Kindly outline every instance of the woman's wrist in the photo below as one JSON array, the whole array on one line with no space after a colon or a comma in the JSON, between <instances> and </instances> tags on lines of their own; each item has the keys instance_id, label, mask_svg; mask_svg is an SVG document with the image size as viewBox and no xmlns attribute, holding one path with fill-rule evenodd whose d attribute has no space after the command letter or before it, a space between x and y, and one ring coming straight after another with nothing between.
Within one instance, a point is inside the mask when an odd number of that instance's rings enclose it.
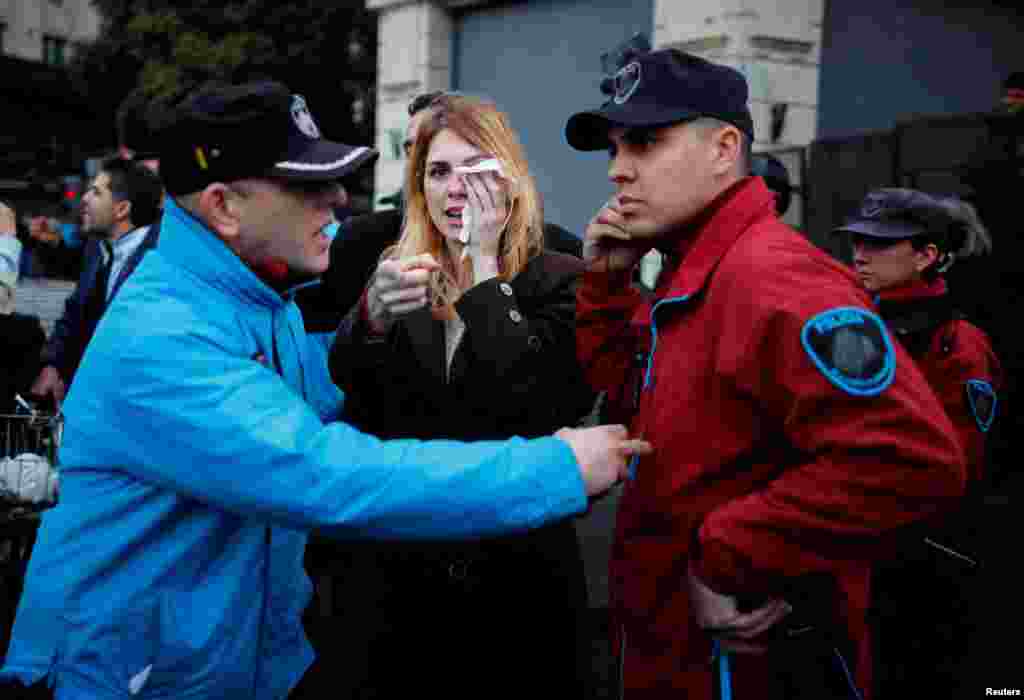
<instances>
[{"instance_id":1,"label":"woman's wrist","mask_svg":"<svg viewBox=\"0 0 1024 700\"><path fill-rule=\"evenodd\" d=\"M373 336L382 336L387 334L390 329L391 323L379 317L375 317L370 311L370 304L367 293L361 297L360 304L360 310L359 317L368 333Z\"/></svg>"}]
</instances>

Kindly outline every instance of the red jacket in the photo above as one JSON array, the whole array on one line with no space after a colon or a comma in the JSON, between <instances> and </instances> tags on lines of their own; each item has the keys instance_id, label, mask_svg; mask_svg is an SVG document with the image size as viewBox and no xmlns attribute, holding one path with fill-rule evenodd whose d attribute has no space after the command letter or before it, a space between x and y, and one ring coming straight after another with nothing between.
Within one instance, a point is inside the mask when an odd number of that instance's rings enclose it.
<instances>
[{"instance_id":1,"label":"red jacket","mask_svg":"<svg viewBox=\"0 0 1024 700\"><path fill-rule=\"evenodd\" d=\"M958 317L953 309L944 280L939 279L930 284L922 282L897 289L883 291L879 296L879 310L887 324L906 347L938 397L953 424L966 456L971 481L978 484L984 476L986 436L998 412L998 395L1003 383L1003 371L986 334L971 323Z\"/></svg>"},{"instance_id":2,"label":"red jacket","mask_svg":"<svg viewBox=\"0 0 1024 700\"><path fill-rule=\"evenodd\" d=\"M904 350L891 342L852 273L775 217L772 196L760 178L749 178L719 198L690 233L681 235L675 265L668 263L652 304L628 286L628 274L586 272L577 299L578 356L595 389L608 391L608 402L620 419L632 413L631 431L651 441L656 452L638 462L634 476L625 486L617 519L610 578L613 613L622 637L624 684L630 697L712 698L711 638L696 626L689 608L686 578L691 559L703 581L716 591L756 602L771 597L793 598L807 580L828 581L825 608L856 650L850 660L863 693L871 688L867 621L870 567L897 529L952 507L964 491L964 461L941 406ZM768 698L773 675L764 657L733 655L735 698Z\"/></svg>"}]
</instances>

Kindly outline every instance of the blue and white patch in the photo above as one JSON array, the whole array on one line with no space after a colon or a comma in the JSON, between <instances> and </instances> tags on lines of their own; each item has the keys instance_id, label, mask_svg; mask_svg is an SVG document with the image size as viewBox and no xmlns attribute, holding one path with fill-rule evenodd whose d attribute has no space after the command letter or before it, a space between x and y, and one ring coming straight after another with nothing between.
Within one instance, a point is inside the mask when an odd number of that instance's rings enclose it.
<instances>
[{"instance_id":1,"label":"blue and white patch","mask_svg":"<svg viewBox=\"0 0 1024 700\"><path fill-rule=\"evenodd\" d=\"M892 344L883 322L878 316L858 307L838 307L818 314L806 322L801 333L803 347L815 365L831 383L849 394L859 396L872 396L880 394L892 383L895 375L895 356Z\"/></svg>"},{"instance_id":2,"label":"blue and white patch","mask_svg":"<svg viewBox=\"0 0 1024 700\"><path fill-rule=\"evenodd\" d=\"M987 433L993 423L997 412L998 398L994 389L989 382L978 379L972 379L967 381L965 386L969 408L981 432Z\"/></svg>"}]
</instances>

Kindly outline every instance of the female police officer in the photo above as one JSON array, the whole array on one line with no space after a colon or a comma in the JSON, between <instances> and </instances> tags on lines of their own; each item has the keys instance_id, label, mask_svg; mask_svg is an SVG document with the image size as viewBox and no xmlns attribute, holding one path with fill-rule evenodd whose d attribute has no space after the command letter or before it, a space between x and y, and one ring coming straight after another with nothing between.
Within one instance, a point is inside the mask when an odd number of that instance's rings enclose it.
<instances>
[{"instance_id":1,"label":"female police officer","mask_svg":"<svg viewBox=\"0 0 1024 700\"><path fill-rule=\"evenodd\" d=\"M997 389L1001 382L1001 368L985 333L965 319L954 309L944 275L956 259L989 251L992 242L972 207L959 199L936 197L911 189L889 188L869 192L856 215L837 230L850 233L854 251L854 266L865 289L876 294L881 316L917 362L951 418L967 458L970 477L975 483L983 477L985 439L997 412Z\"/></svg>"},{"instance_id":2,"label":"female police officer","mask_svg":"<svg viewBox=\"0 0 1024 700\"><path fill-rule=\"evenodd\" d=\"M1002 371L986 334L955 311L944 276L957 258L990 251L991 241L972 206L954 197L938 197L911 189L889 188L870 191L855 214L836 230L851 235L854 266L864 288L875 294L881 317L911 355L945 408L966 456L970 493L976 492L984 476L985 441L996 415ZM919 532L901 547L901 556L876 570L873 583L881 665L879 688L882 697L895 697L906 691L955 698L960 684L971 675L964 666L971 644L976 608L974 557L981 540L971 541L980 521L969 497L958 511L940 522L930 523L923 541Z\"/></svg>"}]
</instances>

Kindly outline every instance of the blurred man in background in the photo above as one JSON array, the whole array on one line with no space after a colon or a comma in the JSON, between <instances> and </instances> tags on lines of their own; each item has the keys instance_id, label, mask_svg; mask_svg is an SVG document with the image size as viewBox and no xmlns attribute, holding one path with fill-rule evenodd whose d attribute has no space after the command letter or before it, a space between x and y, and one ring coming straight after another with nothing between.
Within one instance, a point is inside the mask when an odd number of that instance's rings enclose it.
<instances>
[{"instance_id":1,"label":"blurred man in background","mask_svg":"<svg viewBox=\"0 0 1024 700\"><path fill-rule=\"evenodd\" d=\"M154 172L138 163L115 158L106 161L84 195L82 205L82 232L90 238L78 284L66 301L63 313L58 320L43 352L44 366L32 388L34 394L51 397L59 404L73 379L86 348L107 306L144 255L156 245L158 233L152 226L159 216L162 187Z\"/></svg>"}]
</instances>

